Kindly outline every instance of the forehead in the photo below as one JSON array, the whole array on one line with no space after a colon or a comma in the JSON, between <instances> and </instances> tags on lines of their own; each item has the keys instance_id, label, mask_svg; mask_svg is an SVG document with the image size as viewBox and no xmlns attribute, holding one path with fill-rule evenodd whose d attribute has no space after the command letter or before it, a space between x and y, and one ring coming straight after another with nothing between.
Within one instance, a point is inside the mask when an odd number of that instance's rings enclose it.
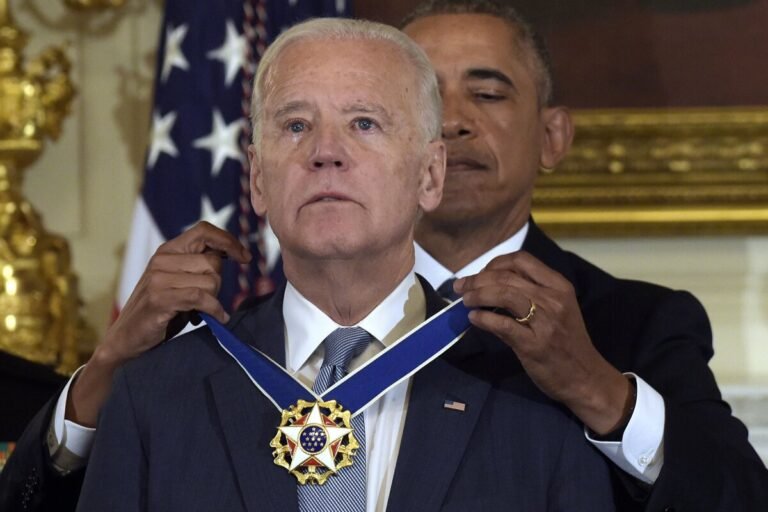
<instances>
[{"instance_id":1,"label":"forehead","mask_svg":"<svg viewBox=\"0 0 768 512\"><path fill-rule=\"evenodd\" d=\"M340 98L350 102L365 101L374 98L378 101L391 101L408 98L415 87L416 79L414 66L394 43L388 41L368 40L307 39L290 43L280 54L274 62L265 81L264 91L268 100L266 106L268 111L273 104L295 96L316 96Z\"/></svg>"},{"instance_id":2,"label":"forehead","mask_svg":"<svg viewBox=\"0 0 768 512\"><path fill-rule=\"evenodd\" d=\"M483 14L441 14L418 18L404 28L404 32L424 49L439 75L462 75L470 68L495 68L511 74L526 75L533 81L533 74L531 50L520 44L516 28L504 19L495 16Z\"/></svg>"}]
</instances>

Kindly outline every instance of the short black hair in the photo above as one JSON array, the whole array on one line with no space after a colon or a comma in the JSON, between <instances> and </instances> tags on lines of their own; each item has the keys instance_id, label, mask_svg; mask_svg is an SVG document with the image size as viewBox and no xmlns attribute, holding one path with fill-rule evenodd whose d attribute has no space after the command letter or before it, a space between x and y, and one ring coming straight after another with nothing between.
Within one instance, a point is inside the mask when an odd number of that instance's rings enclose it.
<instances>
[{"instance_id":1,"label":"short black hair","mask_svg":"<svg viewBox=\"0 0 768 512\"><path fill-rule=\"evenodd\" d=\"M404 18L400 24L400 29L421 18L444 14L480 14L493 16L503 20L515 29L519 44L530 51L531 62L537 75L537 83L538 101L540 106L549 106L553 100L553 87L552 64L550 55L544 40L529 21L510 5L506 2L498 0L426 0L420 4Z\"/></svg>"}]
</instances>

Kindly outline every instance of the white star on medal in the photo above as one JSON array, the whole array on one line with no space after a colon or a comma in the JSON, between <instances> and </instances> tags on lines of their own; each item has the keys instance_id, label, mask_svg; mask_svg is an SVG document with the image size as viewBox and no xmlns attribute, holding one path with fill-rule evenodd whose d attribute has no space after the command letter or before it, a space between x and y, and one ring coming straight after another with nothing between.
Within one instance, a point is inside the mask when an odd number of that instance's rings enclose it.
<instances>
[{"instance_id":1,"label":"white star on medal","mask_svg":"<svg viewBox=\"0 0 768 512\"><path fill-rule=\"evenodd\" d=\"M328 425L323 421L323 416L320 411L318 404L314 404L305 422L301 425L295 425L279 427L279 429L291 443L292 447L291 454L291 462L289 470L293 470L313 458L314 458L330 471L336 472L336 466L335 462L336 450L332 448L337 441L352 431L352 429ZM311 454L304 451L301 447L300 435L302 430L310 426L320 426L325 432L327 437L325 445L319 452Z\"/></svg>"}]
</instances>

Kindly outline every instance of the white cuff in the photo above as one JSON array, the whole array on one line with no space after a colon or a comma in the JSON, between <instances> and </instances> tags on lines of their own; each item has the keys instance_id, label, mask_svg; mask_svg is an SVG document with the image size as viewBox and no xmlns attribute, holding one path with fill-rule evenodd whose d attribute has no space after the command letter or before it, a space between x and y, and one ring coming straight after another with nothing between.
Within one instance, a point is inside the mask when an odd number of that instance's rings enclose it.
<instances>
[{"instance_id":1,"label":"white cuff","mask_svg":"<svg viewBox=\"0 0 768 512\"><path fill-rule=\"evenodd\" d=\"M652 485L658 476L663 465L663 438L665 422L665 409L663 397L637 375L629 372L624 375L634 376L637 388L637 396L634 411L625 429L621 442L599 441L591 438L585 427L585 435L590 442L617 466L635 478L639 480Z\"/></svg>"},{"instance_id":2,"label":"white cuff","mask_svg":"<svg viewBox=\"0 0 768 512\"><path fill-rule=\"evenodd\" d=\"M86 427L65 419L66 405L70 387L83 367L81 367L73 375L62 391L57 402L47 437L47 446L54 465L63 475L85 465L90 452L95 435L95 429Z\"/></svg>"}]
</instances>

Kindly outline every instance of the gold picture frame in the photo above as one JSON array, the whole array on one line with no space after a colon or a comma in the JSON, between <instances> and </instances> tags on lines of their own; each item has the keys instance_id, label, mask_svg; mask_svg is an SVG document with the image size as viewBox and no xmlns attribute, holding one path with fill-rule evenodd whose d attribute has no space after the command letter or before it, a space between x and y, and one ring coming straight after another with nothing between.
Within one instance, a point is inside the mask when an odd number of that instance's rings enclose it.
<instances>
[{"instance_id":1,"label":"gold picture frame","mask_svg":"<svg viewBox=\"0 0 768 512\"><path fill-rule=\"evenodd\" d=\"M726 108L602 110L578 110L573 112L576 128L574 146L566 159L554 172L540 175L534 197L534 217L550 234L574 236L627 235L723 234L768 233L768 106L738 108Z\"/></svg>"}]
</instances>

